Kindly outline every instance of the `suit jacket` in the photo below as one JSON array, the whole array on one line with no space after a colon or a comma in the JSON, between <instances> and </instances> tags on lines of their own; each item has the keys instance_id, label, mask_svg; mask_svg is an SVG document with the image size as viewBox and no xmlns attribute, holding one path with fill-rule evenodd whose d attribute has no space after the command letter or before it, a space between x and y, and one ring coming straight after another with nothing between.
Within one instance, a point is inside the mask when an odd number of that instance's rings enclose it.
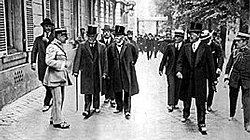
<instances>
[{"instance_id":1,"label":"suit jacket","mask_svg":"<svg viewBox=\"0 0 250 140\"><path fill-rule=\"evenodd\" d=\"M47 66L43 82L43 84L49 87L56 87L61 86L72 85L71 81L70 81L68 73L65 67L65 62L67 61L67 57L66 53L63 48L61 42L56 39L55 38L47 48L46 51L46 56L45 61L48 66Z\"/></svg>"},{"instance_id":2,"label":"suit jacket","mask_svg":"<svg viewBox=\"0 0 250 140\"><path fill-rule=\"evenodd\" d=\"M108 73L108 69L107 52L104 44L97 41L95 45L97 45L98 51L96 55L93 55L90 48L90 44L87 40L86 42L80 44L77 50L73 66L73 73L79 73L80 70L81 72L81 93L84 94L93 94L98 93L103 90L102 89L102 78L103 74L107 74Z\"/></svg>"},{"instance_id":3,"label":"suit jacket","mask_svg":"<svg viewBox=\"0 0 250 140\"><path fill-rule=\"evenodd\" d=\"M222 70L222 65L223 67L224 60L222 52L222 49L220 45L215 43L216 42L213 42L209 45L211 46L211 50L213 55L215 70L216 69L218 68Z\"/></svg>"},{"instance_id":4,"label":"suit jacket","mask_svg":"<svg viewBox=\"0 0 250 140\"><path fill-rule=\"evenodd\" d=\"M138 51L135 50L134 46L130 43L126 42L123 46L121 50L120 55L116 47L116 43L113 43L108 50L109 73L109 75L111 79L111 90L112 88L114 92L121 92L123 88L126 92L129 92L130 96L137 94L139 90L136 73L135 69L135 65L138 58Z\"/></svg>"},{"instance_id":5,"label":"suit jacket","mask_svg":"<svg viewBox=\"0 0 250 140\"><path fill-rule=\"evenodd\" d=\"M236 58L233 53L230 56L228 62L226 66L225 74L229 74L231 70L231 72L229 80L229 85L235 88L237 88L239 84L240 80L244 89L249 89L250 87L250 50L249 48L241 51L243 56L240 61L239 59L237 62Z\"/></svg>"},{"instance_id":6,"label":"suit jacket","mask_svg":"<svg viewBox=\"0 0 250 140\"><path fill-rule=\"evenodd\" d=\"M210 80L210 77L212 81L216 81L216 78L214 66L214 61L212 56L211 49L207 44L202 41L197 49L197 54L193 65L192 60L192 56L191 58L192 52L190 51L193 51L191 47L193 43L188 43L183 46L180 51L179 57L177 61L176 72L181 72L183 76L182 83L182 87L183 91L180 95L180 99L185 101L187 99L194 97L196 98L198 103L204 103L206 100L207 86L207 82L208 76L207 78L208 75Z\"/></svg>"},{"instance_id":7,"label":"suit jacket","mask_svg":"<svg viewBox=\"0 0 250 140\"><path fill-rule=\"evenodd\" d=\"M166 45L166 49L163 56L162 60L160 64L159 71L163 71L163 70L165 66L165 74L168 75L172 73L175 73L176 69L176 60L178 57L177 55L176 57L175 47L175 43L167 44L169 43L164 42L164 45ZM182 46L180 47L182 47L184 43L182 43Z\"/></svg>"},{"instance_id":8,"label":"suit jacket","mask_svg":"<svg viewBox=\"0 0 250 140\"><path fill-rule=\"evenodd\" d=\"M31 52L31 63L36 63L37 60L38 63L38 76L39 80L43 82L44 76L46 70L47 64L46 66L45 59L46 49L47 47L51 42L54 38L54 34L51 33L49 37L49 42L44 41L42 40L43 36L43 35L36 37L35 42L34 40L34 45Z\"/></svg>"},{"instance_id":9,"label":"suit jacket","mask_svg":"<svg viewBox=\"0 0 250 140\"><path fill-rule=\"evenodd\" d=\"M111 44L115 41L114 40L111 36L110 42L108 43L106 43L103 37L98 41L100 42L104 44L105 44L106 49L110 44Z\"/></svg>"}]
</instances>

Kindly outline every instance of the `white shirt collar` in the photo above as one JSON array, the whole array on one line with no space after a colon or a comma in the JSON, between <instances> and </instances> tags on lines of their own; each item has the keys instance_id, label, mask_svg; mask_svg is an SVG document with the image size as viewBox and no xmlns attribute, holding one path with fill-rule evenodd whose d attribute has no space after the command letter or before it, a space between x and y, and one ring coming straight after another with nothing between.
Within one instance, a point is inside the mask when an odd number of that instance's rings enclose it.
<instances>
[{"instance_id":1,"label":"white shirt collar","mask_svg":"<svg viewBox=\"0 0 250 140\"><path fill-rule=\"evenodd\" d=\"M198 47L201 42L201 40L199 38L197 41L192 44L192 48L194 52L196 51Z\"/></svg>"}]
</instances>

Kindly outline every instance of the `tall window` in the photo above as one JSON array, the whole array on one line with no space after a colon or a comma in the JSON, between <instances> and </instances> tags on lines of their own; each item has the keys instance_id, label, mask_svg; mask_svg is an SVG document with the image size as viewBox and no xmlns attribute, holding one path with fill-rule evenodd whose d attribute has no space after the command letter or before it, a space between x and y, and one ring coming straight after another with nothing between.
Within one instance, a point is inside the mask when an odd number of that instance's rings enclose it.
<instances>
[{"instance_id":1,"label":"tall window","mask_svg":"<svg viewBox=\"0 0 250 140\"><path fill-rule=\"evenodd\" d=\"M12 54L18 52L23 51L23 24L22 20L23 22L22 16L23 18L23 1L21 0L4 0L5 4L6 23L7 42L7 50L8 54Z\"/></svg>"}]
</instances>

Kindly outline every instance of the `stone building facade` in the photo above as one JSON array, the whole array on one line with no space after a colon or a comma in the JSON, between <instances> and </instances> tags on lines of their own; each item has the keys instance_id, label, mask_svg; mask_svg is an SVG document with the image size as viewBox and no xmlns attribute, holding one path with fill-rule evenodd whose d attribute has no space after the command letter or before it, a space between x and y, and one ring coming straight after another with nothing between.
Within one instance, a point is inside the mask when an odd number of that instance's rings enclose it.
<instances>
[{"instance_id":1,"label":"stone building facade","mask_svg":"<svg viewBox=\"0 0 250 140\"><path fill-rule=\"evenodd\" d=\"M87 28L88 24L97 24L100 32L104 24L109 24L113 26L115 24L127 24L127 21L123 15L122 9L126 9L127 1L107 0L0 0L0 109L6 104L11 102L22 96L32 90L42 85L38 80L36 71L32 71L30 67L30 51L32 50L34 39L42 33L42 28L40 24L45 17L51 18L54 23L56 28L66 28L68 32L69 40L73 40L80 35L80 28Z\"/></svg>"}]
</instances>

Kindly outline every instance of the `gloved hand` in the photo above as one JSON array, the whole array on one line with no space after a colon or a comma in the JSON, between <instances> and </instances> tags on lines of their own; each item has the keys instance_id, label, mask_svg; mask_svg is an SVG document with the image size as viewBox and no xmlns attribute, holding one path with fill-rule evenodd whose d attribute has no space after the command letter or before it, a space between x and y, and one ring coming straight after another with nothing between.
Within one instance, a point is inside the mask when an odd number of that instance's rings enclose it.
<instances>
[{"instance_id":1,"label":"gloved hand","mask_svg":"<svg viewBox=\"0 0 250 140\"><path fill-rule=\"evenodd\" d=\"M183 79L183 76L181 72L179 72L175 75L180 79Z\"/></svg>"}]
</instances>

